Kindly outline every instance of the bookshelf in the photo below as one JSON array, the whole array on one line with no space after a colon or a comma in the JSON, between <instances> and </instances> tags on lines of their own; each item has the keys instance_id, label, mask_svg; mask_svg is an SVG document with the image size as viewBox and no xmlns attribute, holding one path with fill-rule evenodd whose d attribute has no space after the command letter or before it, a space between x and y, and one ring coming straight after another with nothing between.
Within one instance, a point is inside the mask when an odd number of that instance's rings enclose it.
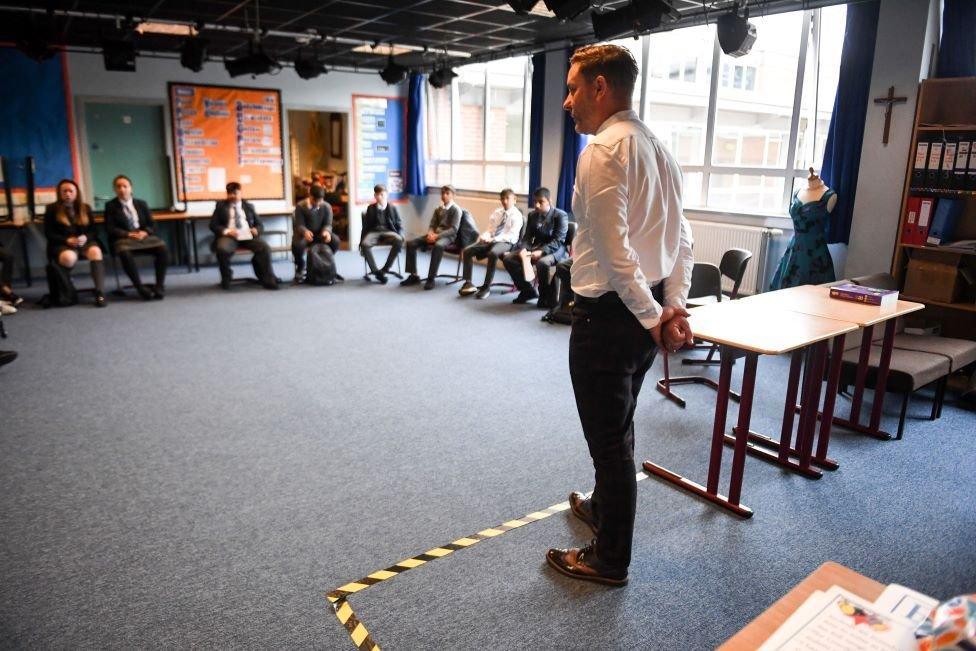
<instances>
[{"instance_id":1,"label":"bookshelf","mask_svg":"<svg viewBox=\"0 0 976 651\"><path fill-rule=\"evenodd\" d=\"M934 187L938 182L913 178L917 148L920 141L943 140L950 143L962 139L976 140L976 77L924 80L920 86L902 197L900 215L891 271L902 289L903 299L925 303L924 319L941 323L943 335L976 340L976 288L960 280L960 289L952 302L924 297L913 297L904 292L910 261L916 256L957 264L976 273L976 248L961 248L902 242L908 217L910 201L920 198L932 198L936 206L940 200L952 199L962 201L962 209L952 241L976 240L976 186L970 184L965 187Z\"/></svg>"}]
</instances>

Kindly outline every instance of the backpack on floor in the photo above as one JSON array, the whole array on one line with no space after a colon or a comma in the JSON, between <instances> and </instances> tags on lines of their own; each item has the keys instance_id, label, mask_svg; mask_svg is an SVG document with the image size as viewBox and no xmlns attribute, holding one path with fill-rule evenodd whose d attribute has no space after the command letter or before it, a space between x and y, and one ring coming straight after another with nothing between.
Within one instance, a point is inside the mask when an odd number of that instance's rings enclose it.
<instances>
[{"instance_id":1,"label":"backpack on floor","mask_svg":"<svg viewBox=\"0 0 976 651\"><path fill-rule=\"evenodd\" d=\"M46 304L58 307L68 306L76 304L78 300L78 296L77 291L70 277L70 271L56 264L50 263L46 265L46 273L49 291L46 297Z\"/></svg>"},{"instance_id":2,"label":"backpack on floor","mask_svg":"<svg viewBox=\"0 0 976 651\"><path fill-rule=\"evenodd\" d=\"M545 314L542 320L552 323L568 325L572 325L572 313L574 302L572 293L569 293L569 300L558 304Z\"/></svg>"},{"instance_id":3,"label":"backpack on floor","mask_svg":"<svg viewBox=\"0 0 976 651\"><path fill-rule=\"evenodd\" d=\"M326 245L318 245L309 248L308 253L306 281L312 285L334 285L338 277L336 266L335 259L330 247Z\"/></svg>"}]
</instances>

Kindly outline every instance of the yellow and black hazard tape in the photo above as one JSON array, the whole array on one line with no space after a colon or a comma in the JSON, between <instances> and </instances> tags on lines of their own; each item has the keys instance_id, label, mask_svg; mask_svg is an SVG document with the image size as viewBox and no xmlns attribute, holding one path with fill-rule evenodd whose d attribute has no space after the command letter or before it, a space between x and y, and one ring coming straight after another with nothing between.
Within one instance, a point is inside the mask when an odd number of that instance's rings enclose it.
<instances>
[{"instance_id":1,"label":"yellow and black hazard tape","mask_svg":"<svg viewBox=\"0 0 976 651\"><path fill-rule=\"evenodd\" d=\"M347 631L355 646L362 651L376 651L380 648L349 605L347 598L366 589L371 586L393 578L403 573L432 561L449 555L456 551L472 546L482 541L499 536L514 529L545 519L570 508L568 500L539 511L535 511L521 517L458 539L447 544L434 548L337 588L326 595L338 620ZM637 473L636 480L641 481L649 475L642 471Z\"/></svg>"}]
</instances>

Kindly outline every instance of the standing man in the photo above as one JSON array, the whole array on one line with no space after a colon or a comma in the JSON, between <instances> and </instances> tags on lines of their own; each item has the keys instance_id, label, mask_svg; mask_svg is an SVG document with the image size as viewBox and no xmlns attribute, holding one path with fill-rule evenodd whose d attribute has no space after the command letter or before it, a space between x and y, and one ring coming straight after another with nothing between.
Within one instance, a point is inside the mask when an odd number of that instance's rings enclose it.
<instances>
[{"instance_id":1,"label":"standing man","mask_svg":"<svg viewBox=\"0 0 976 651\"><path fill-rule=\"evenodd\" d=\"M455 191L452 186L446 185L441 188L442 204L436 208L430 222L427 233L423 236L411 240L407 243L406 270L408 277L400 282L401 287L419 284L420 280L417 271L417 250L431 250L431 257L426 281L424 285L426 291L434 288L437 274L445 248L454 242L458 235L462 213L460 207L454 202Z\"/></svg>"},{"instance_id":2,"label":"standing man","mask_svg":"<svg viewBox=\"0 0 976 651\"><path fill-rule=\"evenodd\" d=\"M333 231L333 212L329 203L325 202L325 190L321 185L312 184L308 198L299 202L294 212L292 251L295 263L295 275L292 284L300 284L303 279L306 263L306 250L318 244L328 245L333 255L339 250L341 240Z\"/></svg>"},{"instance_id":3,"label":"standing man","mask_svg":"<svg viewBox=\"0 0 976 651\"><path fill-rule=\"evenodd\" d=\"M362 237L360 248L366 260L372 274L383 284L387 283L387 274L402 249L404 241L404 235L402 223L397 208L388 202L388 192L384 185L379 184L374 187L374 194L375 202L366 208L362 229ZM372 249L376 245L390 245L390 250L382 269L377 267Z\"/></svg>"},{"instance_id":4,"label":"standing man","mask_svg":"<svg viewBox=\"0 0 976 651\"><path fill-rule=\"evenodd\" d=\"M145 300L155 299L161 301L164 297L165 278L168 262L168 254L165 242L155 234L155 224L150 210L146 202L133 197L131 180L124 175L118 175L113 181L113 188L117 196L105 204L104 216L110 244L140 297ZM154 259L155 283L151 288L147 288L142 282L135 260L136 253L152 255Z\"/></svg>"},{"instance_id":5,"label":"standing man","mask_svg":"<svg viewBox=\"0 0 976 651\"><path fill-rule=\"evenodd\" d=\"M660 345L674 350L693 339L684 308L693 264L690 236L682 215L680 169L670 153L640 120L630 105L638 70L630 51L617 45L602 44L581 48L571 57L564 108L571 113L578 133L595 135L579 157L572 206L579 225L572 268L572 288L576 295L569 355L570 372L582 428L596 472L592 499L574 491L569 500L572 511L596 533L593 543L581 548L548 550L547 563L566 576L618 586L627 584L636 507L633 417L642 382Z\"/></svg>"},{"instance_id":6,"label":"standing man","mask_svg":"<svg viewBox=\"0 0 976 651\"><path fill-rule=\"evenodd\" d=\"M270 246L260 238L264 226L251 203L243 200L241 184L235 181L226 185L226 200L217 201L210 224L210 228L214 235L213 249L217 257L221 276L221 287L226 290L230 290L233 274L230 262L237 248L245 248L253 252L252 263L257 279L266 289L278 290L278 282L272 266Z\"/></svg>"},{"instance_id":7,"label":"standing man","mask_svg":"<svg viewBox=\"0 0 976 651\"><path fill-rule=\"evenodd\" d=\"M534 210L529 213L525 233L515 250L503 256L503 263L520 293L512 302L516 304L522 304L539 297L539 307L552 308L546 302L549 292L553 267L568 256L566 241L569 220L566 212L552 205L548 188L540 187L533 194ZM526 278L524 266L525 261L532 265L539 280L539 290L534 289L532 285Z\"/></svg>"},{"instance_id":8,"label":"standing man","mask_svg":"<svg viewBox=\"0 0 976 651\"><path fill-rule=\"evenodd\" d=\"M488 298L498 260L513 249L519 240L524 222L523 215L515 205L516 196L513 190L505 188L499 194L501 206L490 215L488 229L479 235L478 240L464 249L462 254L464 283L458 292L461 297L475 294L478 299ZM476 288L471 282L473 271L473 261L475 259L486 259L486 270L484 280L480 288Z\"/></svg>"}]
</instances>

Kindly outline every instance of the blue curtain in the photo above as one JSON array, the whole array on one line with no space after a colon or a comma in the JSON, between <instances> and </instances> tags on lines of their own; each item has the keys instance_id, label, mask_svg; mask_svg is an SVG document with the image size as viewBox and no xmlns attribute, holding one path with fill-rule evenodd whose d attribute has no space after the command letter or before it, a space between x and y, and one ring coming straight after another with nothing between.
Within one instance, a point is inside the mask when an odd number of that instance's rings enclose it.
<instances>
[{"instance_id":1,"label":"blue curtain","mask_svg":"<svg viewBox=\"0 0 976 651\"><path fill-rule=\"evenodd\" d=\"M976 76L976 2L972 0L944 0L941 37L936 78Z\"/></svg>"},{"instance_id":2,"label":"blue curtain","mask_svg":"<svg viewBox=\"0 0 976 651\"><path fill-rule=\"evenodd\" d=\"M424 137L425 91L426 74L411 73L409 80L407 115L407 152L406 193L413 195L422 195L426 193Z\"/></svg>"},{"instance_id":3,"label":"blue curtain","mask_svg":"<svg viewBox=\"0 0 976 651\"><path fill-rule=\"evenodd\" d=\"M839 80L827 138L821 179L838 194L838 202L830 216L827 233L827 243L848 243L850 233L866 115L869 103L870 87L880 4L879 0L848 4Z\"/></svg>"},{"instance_id":4,"label":"blue curtain","mask_svg":"<svg viewBox=\"0 0 976 651\"><path fill-rule=\"evenodd\" d=\"M530 129L529 140L530 152L528 190L530 194L541 186L541 176L543 152L543 134L544 116L545 52L532 56L531 104L530 111ZM529 205L532 206L532 199L530 195Z\"/></svg>"},{"instance_id":5,"label":"blue curtain","mask_svg":"<svg viewBox=\"0 0 976 651\"><path fill-rule=\"evenodd\" d=\"M556 196L556 206L568 212L572 210L572 198L575 181L578 158L586 144L586 138L575 131L574 121L568 112L564 111L563 115L564 119L563 144L560 171ZM566 49L566 56L567 62L574 52L575 49Z\"/></svg>"}]
</instances>

